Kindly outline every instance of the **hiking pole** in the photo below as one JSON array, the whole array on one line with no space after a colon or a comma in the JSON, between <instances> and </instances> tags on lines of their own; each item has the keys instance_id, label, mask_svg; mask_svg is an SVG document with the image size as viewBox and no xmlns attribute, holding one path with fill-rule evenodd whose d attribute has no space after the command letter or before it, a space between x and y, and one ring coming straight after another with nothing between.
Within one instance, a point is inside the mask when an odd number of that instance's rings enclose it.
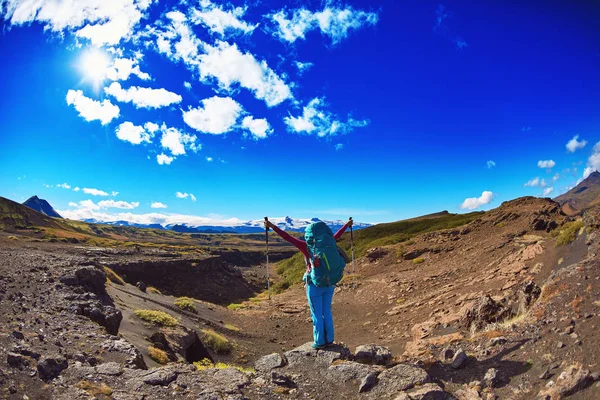
<instances>
[{"instance_id":1,"label":"hiking pole","mask_svg":"<svg viewBox=\"0 0 600 400\"><path fill-rule=\"evenodd\" d=\"M269 267L269 243L268 239L269 237L268 233L269 229L268 224L268 217L264 217L265 223L265 227L266 249L266 273L267 279L268 295L268 299L271 300L270 288Z\"/></svg>"},{"instance_id":2,"label":"hiking pole","mask_svg":"<svg viewBox=\"0 0 600 400\"><path fill-rule=\"evenodd\" d=\"M355 257L354 250L353 233L353 229L352 224L350 227L351 243L352 262L352 270L353 276L355 273L355 263L354 259ZM349 220L352 221L352 217L350 217Z\"/></svg>"}]
</instances>

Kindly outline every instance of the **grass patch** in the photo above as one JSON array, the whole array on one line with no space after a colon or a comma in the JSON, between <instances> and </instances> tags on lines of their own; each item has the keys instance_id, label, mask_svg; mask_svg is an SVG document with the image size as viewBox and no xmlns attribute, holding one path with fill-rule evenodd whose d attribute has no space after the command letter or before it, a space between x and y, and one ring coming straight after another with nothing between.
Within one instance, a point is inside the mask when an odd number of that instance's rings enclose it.
<instances>
[{"instance_id":1,"label":"grass patch","mask_svg":"<svg viewBox=\"0 0 600 400\"><path fill-rule=\"evenodd\" d=\"M225 328L231 331L235 332L239 332L240 330L240 328L234 325L230 324L225 324Z\"/></svg>"},{"instance_id":2,"label":"grass patch","mask_svg":"<svg viewBox=\"0 0 600 400\"><path fill-rule=\"evenodd\" d=\"M227 306L227 308L233 311L235 311L246 308L247 307L243 304L236 303L232 303Z\"/></svg>"},{"instance_id":3,"label":"grass patch","mask_svg":"<svg viewBox=\"0 0 600 400\"><path fill-rule=\"evenodd\" d=\"M111 388L104 383L98 383L92 382L85 380L80 380L75 386L85 391L93 397L105 396L110 397L113 392Z\"/></svg>"},{"instance_id":4,"label":"grass patch","mask_svg":"<svg viewBox=\"0 0 600 400\"><path fill-rule=\"evenodd\" d=\"M418 257L412 260L413 265L414 264L420 264L424 262L426 260L422 259L424 258Z\"/></svg>"},{"instance_id":5,"label":"grass patch","mask_svg":"<svg viewBox=\"0 0 600 400\"><path fill-rule=\"evenodd\" d=\"M148 293L161 294L159 295L163 294L159 290L154 287L150 286L148 286L146 290Z\"/></svg>"},{"instance_id":6,"label":"grass patch","mask_svg":"<svg viewBox=\"0 0 600 400\"><path fill-rule=\"evenodd\" d=\"M120 276L110 268L105 266L103 267L106 277L109 281L119 285L125 285L125 282L121 276Z\"/></svg>"},{"instance_id":7,"label":"grass patch","mask_svg":"<svg viewBox=\"0 0 600 400\"><path fill-rule=\"evenodd\" d=\"M219 362L214 364L208 359L206 358L201 361L194 362L193 364L199 371L214 368L221 369L234 368L244 373L251 374L257 372L252 368L247 368L242 366L226 364L227 363Z\"/></svg>"},{"instance_id":8,"label":"grass patch","mask_svg":"<svg viewBox=\"0 0 600 400\"><path fill-rule=\"evenodd\" d=\"M584 226L583 221L575 221L564 224L560 229L560 233L558 234L556 242L555 247L558 247L572 243L577 237L579 230Z\"/></svg>"},{"instance_id":9,"label":"grass patch","mask_svg":"<svg viewBox=\"0 0 600 400\"><path fill-rule=\"evenodd\" d=\"M145 321L153 323L157 325L173 327L178 325L178 320L166 312L153 310L146 310L138 309L133 312L138 316L138 317Z\"/></svg>"},{"instance_id":10,"label":"grass patch","mask_svg":"<svg viewBox=\"0 0 600 400\"><path fill-rule=\"evenodd\" d=\"M195 312L197 311L193 299L188 297L180 297L175 300L174 305L184 310Z\"/></svg>"},{"instance_id":11,"label":"grass patch","mask_svg":"<svg viewBox=\"0 0 600 400\"><path fill-rule=\"evenodd\" d=\"M232 350L233 346L232 342L230 341L222 335L210 329L202 329L202 341L204 345L210 348L218 354L221 353L228 353Z\"/></svg>"},{"instance_id":12,"label":"grass patch","mask_svg":"<svg viewBox=\"0 0 600 400\"><path fill-rule=\"evenodd\" d=\"M301 282L302 282L302 277L307 268L302 253L298 253L293 256L277 263L276 271L280 278L272 287L274 293L280 293L292 286Z\"/></svg>"},{"instance_id":13,"label":"grass patch","mask_svg":"<svg viewBox=\"0 0 600 400\"><path fill-rule=\"evenodd\" d=\"M358 274L344 274L342 278L339 283L341 284L345 283L349 283L360 280L362 279L362 275Z\"/></svg>"},{"instance_id":14,"label":"grass patch","mask_svg":"<svg viewBox=\"0 0 600 400\"><path fill-rule=\"evenodd\" d=\"M151 359L160 364L163 365L167 364L169 360L168 356L166 352L162 350L152 346L148 346L148 355L149 355Z\"/></svg>"}]
</instances>

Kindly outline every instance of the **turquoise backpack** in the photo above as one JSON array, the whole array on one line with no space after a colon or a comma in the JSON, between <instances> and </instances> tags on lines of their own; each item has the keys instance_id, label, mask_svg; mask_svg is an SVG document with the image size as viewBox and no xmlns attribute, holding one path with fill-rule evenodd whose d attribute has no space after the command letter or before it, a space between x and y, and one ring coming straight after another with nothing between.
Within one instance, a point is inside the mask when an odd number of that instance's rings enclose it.
<instances>
[{"instance_id":1,"label":"turquoise backpack","mask_svg":"<svg viewBox=\"0 0 600 400\"><path fill-rule=\"evenodd\" d=\"M308 248L311 266L310 273L306 276L306 280L310 279L313 284L318 287L326 287L335 285L341 280L346 263L338 251L336 241L330 228L322 221L311 223L305 230L305 239Z\"/></svg>"}]
</instances>

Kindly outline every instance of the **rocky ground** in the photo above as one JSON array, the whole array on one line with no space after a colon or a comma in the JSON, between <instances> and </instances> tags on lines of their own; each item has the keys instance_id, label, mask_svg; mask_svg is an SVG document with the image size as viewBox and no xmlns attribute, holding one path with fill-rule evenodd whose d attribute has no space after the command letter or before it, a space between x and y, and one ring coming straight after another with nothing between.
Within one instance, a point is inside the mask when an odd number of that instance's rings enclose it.
<instances>
[{"instance_id":1,"label":"rocky ground","mask_svg":"<svg viewBox=\"0 0 600 400\"><path fill-rule=\"evenodd\" d=\"M174 265L186 265L201 276L204 267L214 275L214 261L187 255L143 254L128 251L33 242L0 234L0 399L85 399L92 398L143 399L177 398L188 399L364 398L417 399L556 399L570 396L576 399L600 399L598 329L600 325L600 209L590 210L584 217L585 226L572 244L556 248L549 232L568 220L557 204L545 199L525 198L506 203L466 226L457 229L424 234L407 243L373 249L357 263L357 275L346 280L336 291L334 302L338 345L317 352L309 347L310 321L301 287L236 311L204 301L197 301L195 312L178 310L173 304L174 297L141 290L132 285L107 284L103 266L109 265L126 275L128 265L153 265L166 268L173 275L165 281L166 294L184 295L187 287L196 288L195 297L226 305L240 294L218 288L235 287L253 292L252 285L244 278L254 272L224 265L220 278L206 283L194 275L186 275L187 285L173 287ZM141 307L168 312L179 317L178 327L158 327L141 322L133 311ZM210 327L236 344L231 355L218 354L202 343L200 331ZM254 372L224 367L198 370L190 362L205 358L254 367ZM172 362L160 367L147 356L149 343L166 350ZM139 279L135 268L130 269L131 281ZM161 285L159 277L152 277L154 285Z\"/></svg>"}]
</instances>

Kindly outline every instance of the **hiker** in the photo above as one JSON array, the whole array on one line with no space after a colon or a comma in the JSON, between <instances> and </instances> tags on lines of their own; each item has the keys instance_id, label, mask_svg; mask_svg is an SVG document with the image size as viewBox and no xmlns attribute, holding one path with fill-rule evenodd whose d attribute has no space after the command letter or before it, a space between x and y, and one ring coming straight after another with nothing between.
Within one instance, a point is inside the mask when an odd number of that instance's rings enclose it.
<instances>
[{"instance_id":1,"label":"hiker","mask_svg":"<svg viewBox=\"0 0 600 400\"><path fill-rule=\"evenodd\" d=\"M319 349L334 343L334 326L331 308L332 300L336 283L341 279L345 265L344 257L339 253L335 242L340 238L347 228L352 226L353 222L351 219L333 235L331 229L323 222L314 222L305 229L305 237L306 241L293 237L266 219L265 224L266 229L271 228L284 239L292 244L300 250L304 256L307 268L303 278L306 289L307 298L310 308L313 325L313 335L314 339L313 348ZM329 250L322 249L320 243L329 243Z\"/></svg>"}]
</instances>

